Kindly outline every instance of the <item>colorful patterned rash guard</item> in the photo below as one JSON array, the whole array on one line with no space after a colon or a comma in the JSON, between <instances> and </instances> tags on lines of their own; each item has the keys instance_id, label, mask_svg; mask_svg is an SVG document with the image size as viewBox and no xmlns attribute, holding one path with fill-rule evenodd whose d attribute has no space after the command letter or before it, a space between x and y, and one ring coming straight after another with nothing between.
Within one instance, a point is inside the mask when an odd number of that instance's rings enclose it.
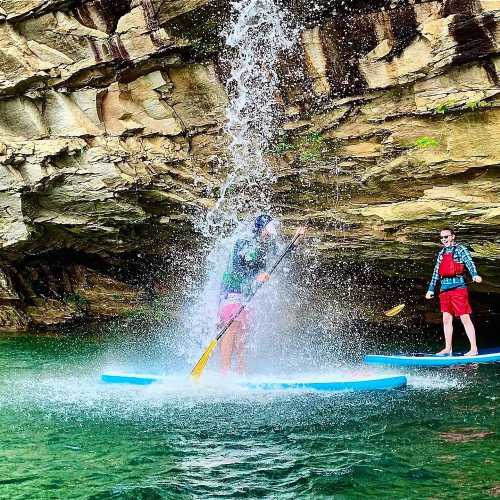
<instances>
[{"instance_id":1,"label":"colorful patterned rash guard","mask_svg":"<svg viewBox=\"0 0 500 500\"><path fill-rule=\"evenodd\" d=\"M227 267L222 279L222 294L235 293L240 293L246 298L251 294L255 280L258 274L265 271L271 263L270 260L276 255L276 245L273 241L267 242L262 242L256 238L241 238L235 244Z\"/></svg>"}]
</instances>

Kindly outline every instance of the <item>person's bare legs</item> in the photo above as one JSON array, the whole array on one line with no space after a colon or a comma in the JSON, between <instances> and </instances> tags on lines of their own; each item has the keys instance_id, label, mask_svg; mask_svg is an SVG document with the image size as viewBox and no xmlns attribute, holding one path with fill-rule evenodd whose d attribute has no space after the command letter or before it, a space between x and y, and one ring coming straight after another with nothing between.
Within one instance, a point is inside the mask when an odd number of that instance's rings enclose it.
<instances>
[{"instance_id":1,"label":"person's bare legs","mask_svg":"<svg viewBox=\"0 0 500 500\"><path fill-rule=\"evenodd\" d=\"M452 350L453 325L453 316L447 312L443 312L443 326L445 341L445 348L438 352L437 354L451 354Z\"/></svg>"},{"instance_id":2,"label":"person's bare legs","mask_svg":"<svg viewBox=\"0 0 500 500\"><path fill-rule=\"evenodd\" d=\"M461 316L460 317L463 325L468 338L470 343L470 350L464 356L474 356L478 354L478 350L476 340L476 336L475 329L469 314L466 314Z\"/></svg>"},{"instance_id":3,"label":"person's bare legs","mask_svg":"<svg viewBox=\"0 0 500 500\"><path fill-rule=\"evenodd\" d=\"M219 365L220 371L223 375L227 375L231 368L232 357L235 344L235 340L240 332L241 326L239 322L234 322L225 333L220 342L220 352Z\"/></svg>"},{"instance_id":4,"label":"person's bare legs","mask_svg":"<svg viewBox=\"0 0 500 500\"><path fill-rule=\"evenodd\" d=\"M237 366L237 370L240 375L246 375L246 358L245 360L247 335L248 333L246 328L242 327L237 336L235 337L234 348L236 354Z\"/></svg>"}]
</instances>

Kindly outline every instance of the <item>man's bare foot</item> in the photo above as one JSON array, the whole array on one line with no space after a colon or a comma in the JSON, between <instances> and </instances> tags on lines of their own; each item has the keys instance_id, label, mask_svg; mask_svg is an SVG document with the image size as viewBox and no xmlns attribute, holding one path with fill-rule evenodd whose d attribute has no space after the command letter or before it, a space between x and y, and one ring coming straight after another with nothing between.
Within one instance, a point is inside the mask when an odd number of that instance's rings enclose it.
<instances>
[{"instance_id":1,"label":"man's bare foot","mask_svg":"<svg viewBox=\"0 0 500 500\"><path fill-rule=\"evenodd\" d=\"M451 355L453 351L445 349L442 350L435 354L438 355Z\"/></svg>"},{"instance_id":2,"label":"man's bare foot","mask_svg":"<svg viewBox=\"0 0 500 500\"><path fill-rule=\"evenodd\" d=\"M477 356L478 354L478 350L472 350L471 348L471 350L464 354L464 356Z\"/></svg>"}]
</instances>

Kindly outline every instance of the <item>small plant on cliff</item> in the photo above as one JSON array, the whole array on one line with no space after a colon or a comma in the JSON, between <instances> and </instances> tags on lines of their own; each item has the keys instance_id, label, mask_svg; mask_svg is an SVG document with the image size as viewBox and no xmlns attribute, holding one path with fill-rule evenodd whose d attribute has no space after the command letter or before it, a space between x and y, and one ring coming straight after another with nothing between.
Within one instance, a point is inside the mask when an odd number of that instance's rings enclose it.
<instances>
[{"instance_id":1,"label":"small plant on cliff","mask_svg":"<svg viewBox=\"0 0 500 500\"><path fill-rule=\"evenodd\" d=\"M416 147L424 149L425 148L434 148L440 145L440 141L438 139L426 136L422 136L418 138L417 138L414 143Z\"/></svg>"},{"instance_id":2,"label":"small plant on cliff","mask_svg":"<svg viewBox=\"0 0 500 500\"><path fill-rule=\"evenodd\" d=\"M286 134L281 134L278 138L278 140L272 149L271 153L275 155L282 155L289 151L296 151L300 152L299 157L301 161L306 162L312 161L318 159L321 155L324 144L324 139L320 132L311 132L296 138L292 141Z\"/></svg>"},{"instance_id":3,"label":"small plant on cliff","mask_svg":"<svg viewBox=\"0 0 500 500\"><path fill-rule=\"evenodd\" d=\"M281 155L287 152L288 151L295 150L297 146L292 143L286 138L282 138L274 147L272 151L273 154L277 155Z\"/></svg>"},{"instance_id":4,"label":"small plant on cliff","mask_svg":"<svg viewBox=\"0 0 500 500\"><path fill-rule=\"evenodd\" d=\"M305 137L306 142L312 145L317 145L322 144L323 140L323 138L320 132L309 132Z\"/></svg>"},{"instance_id":5,"label":"small plant on cliff","mask_svg":"<svg viewBox=\"0 0 500 500\"><path fill-rule=\"evenodd\" d=\"M452 107L456 106L457 102L453 100L449 100L447 101L442 103L436 106L435 110L434 110L436 114L443 114L441 115L447 114L450 110Z\"/></svg>"},{"instance_id":6,"label":"small plant on cliff","mask_svg":"<svg viewBox=\"0 0 500 500\"><path fill-rule=\"evenodd\" d=\"M297 145L292 142L286 131L281 130L278 134L276 141L270 148L270 153L274 155L280 156L284 154L289 151L297 149Z\"/></svg>"},{"instance_id":7,"label":"small plant on cliff","mask_svg":"<svg viewBox=\"0 0 500 500\"><path fill-rule=\"evenodd\" d=\"M300 160L303 162L307 162L312 161L318 158L318 154L315 153L311 151L303 151L300 156Z\"/></svg>"},{"instance_id":8,"label":"small plant on cliff","mask_svg":"<svg viewBox=\"0 0 500 500\"><path fill-rule=\"evenodd\" d=\"M73 305L82 310L87 309L89 302L86 298L77 293L69 293L64 295L63 300L66 304L71 305Z\"/></svg>"},{"instance_id":9,"label":"small plant on cliff","mask_svg":"<svg viewBox=\"0 0 500 500\"><path fill-rule=\"evenodd\" d=\"M483 101L479 99L480 100L471 100L466 103L465 107L472 111L477 111L482 108L487 107L489 107L489 103Z\"/></svg>"},{"instance_id":10,"label":"small plant on cliff","mask_svg":"<svg viewBox=\"0 0 500 500\"><path fill-rule=\"evenodd\" d=\"M316 160L320 158L322 152L324 140L320 132L311 132L302 137L300 143L302 151L300 156L300 160L304 162L308 162Z\"/></svg>"}]
</instances>

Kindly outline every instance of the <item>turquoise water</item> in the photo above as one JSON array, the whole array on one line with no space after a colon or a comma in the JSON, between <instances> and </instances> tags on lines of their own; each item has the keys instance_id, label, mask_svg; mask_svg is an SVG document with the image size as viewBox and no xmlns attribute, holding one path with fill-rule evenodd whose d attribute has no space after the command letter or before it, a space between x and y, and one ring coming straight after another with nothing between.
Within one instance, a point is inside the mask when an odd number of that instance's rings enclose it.
<instances>
[{"instance_id":1,"label":"turquoise water","mask_svg":"<svg viewBox=\"0 0 500 500\"><path fill-rule=\"evenodd\" d=\"M120 351L130 361L130 352L141 350L139 359L154 358L156 339L149 342L117 332L113 335L49 335L25 336L5 335L0 338L0 498L18 499L59 498L112 499L250 498L486 498L500 494L499 436L500 364L410 373L408 389L384 393L332 394L246 391L214 380L206 387L191 388L182 374L172 374L164 384L146 387L109 386L99 383L99 374Z\"/></svg>"}]
</instances>

